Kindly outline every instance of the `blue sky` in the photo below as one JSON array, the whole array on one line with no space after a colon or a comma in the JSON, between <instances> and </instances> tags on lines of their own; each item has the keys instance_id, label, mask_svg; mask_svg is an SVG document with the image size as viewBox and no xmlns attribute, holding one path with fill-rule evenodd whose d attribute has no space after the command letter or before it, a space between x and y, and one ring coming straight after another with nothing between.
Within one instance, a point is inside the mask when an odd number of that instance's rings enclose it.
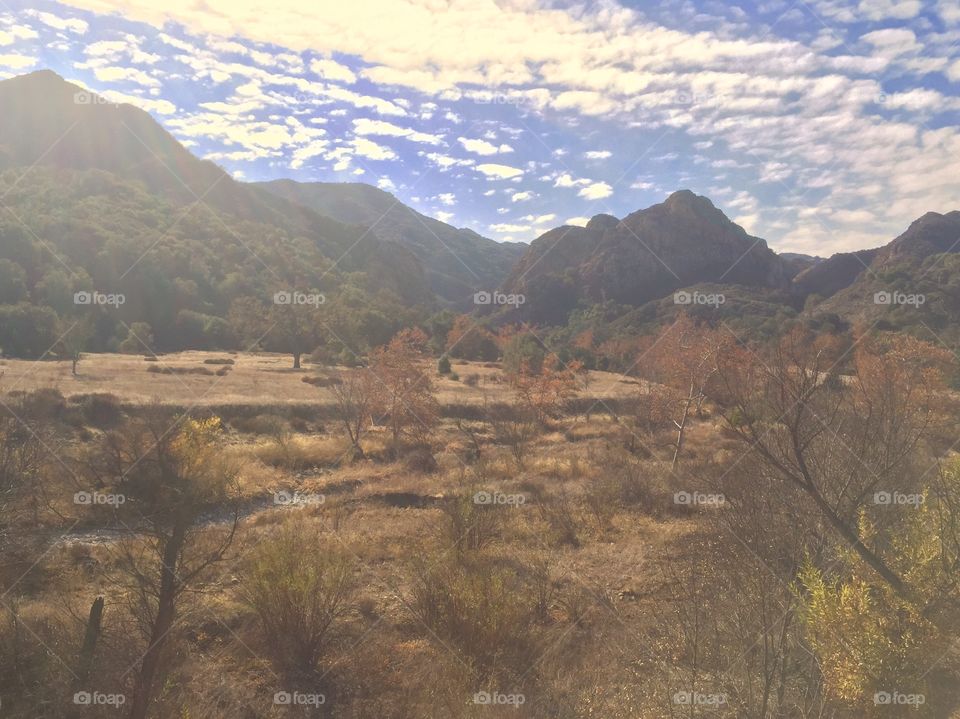
<instances>
[{"instance_id":1,"label":"blue sky","mask_svg":"<svg viewBox=\"0 0 960 719\"><path fill-rule=\"evenodd\" d=\"M732 218L779 250L825 254L886 243L925 211L960 210L960 2L950 0L809 0L550 3L533 0L362 0L313 2L233 0L218 10L199 0L73 0L69 3L0 1L0 78L46 67L113 100L139 104L198 155L214 160L240 179L360 181L378 185L425 213L499 240L531 240L549 228L604 212L622 217L684 187L706 195Z\"/></svg>"}]
</instances>

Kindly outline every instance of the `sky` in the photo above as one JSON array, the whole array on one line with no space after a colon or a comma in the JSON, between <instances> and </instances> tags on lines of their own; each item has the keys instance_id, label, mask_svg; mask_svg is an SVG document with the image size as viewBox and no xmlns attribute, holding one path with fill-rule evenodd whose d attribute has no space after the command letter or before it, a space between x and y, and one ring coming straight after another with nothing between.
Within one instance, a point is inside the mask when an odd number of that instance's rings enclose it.
<instances>
[{"instance_id":1,"label":"sky","mask_svg":"<svg viewBox=\"0 0 960 719\"><path fill-rule=\"evenodd\" d=\"M548 2L537 0L229 0L71 0L64 2L0 0L0 79L47 67L113 101L140 105L196 154L217 162L238 179L361 182L377 185L424 213L501 241L530 241L557 224L582 224L598 212L623 217L684 188L705 195L751 234L765 238L775 250L822 255L885 244L925 212L960 210L960 0L667 0L655 2Z\"/></svg>"}]
</instances>

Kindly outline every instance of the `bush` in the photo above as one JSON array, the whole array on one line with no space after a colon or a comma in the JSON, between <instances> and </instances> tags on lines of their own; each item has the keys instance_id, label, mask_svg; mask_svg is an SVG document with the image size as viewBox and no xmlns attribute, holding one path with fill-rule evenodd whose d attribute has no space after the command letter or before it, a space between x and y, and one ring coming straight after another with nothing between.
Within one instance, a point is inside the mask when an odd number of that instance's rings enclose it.
<instances>
[{"instance_id":1,"label":"bush","mask_svg":"<svg viewBox=\"0 0 960 719\"><path fill-rule=\"evenodd\" d=\"M120 400L117 396L109 393L94 393L71 397L71 402L78 405L85 422L94 426L104 428L116 425L123 415Z\"/></svg>"},{"instance_id":2,"label":"bush","mask_svg":"<svg viewBox=\"0 0 960 719\"><path fill-rule=\"evenodd\" d=\"M459 554L482 550L499 536L506 510L500 507L475 503L472 493L447 498L441 506L444 517L444 546L454 546Z\"/></svg>"},{"instance_id":3,"label":"bush","mask_svg":"<svg viewBox=\"0 0 960 719\"><path fill-rule=\"evenodd\" d=\"M438 373L441 375L445 375L451 373L451 365L449 357L446 354L440 357L438 364Z\"/></svg>"},{"instance_id":4,"label":"bush","mask_svg":"<svg viewBox=\"0 0 960 719\"><path fill-rule=\"evenodd\" d=\"M254 610L259 620L266 645L278 668L288 676L308 676L315 672L323 656L329 633L335 621L350 610L350 600L354 590L351 564L342 550L323 539L318 531L299 522L290 522L280 528L276 535L258 545L252 552L247 580L241 593L243 601Z\"/></svg>"},{"instance_id":5,"label":"bush","mask_svg":"<svg viewBox=\"0 0 960 719\"><path fill-rule=\"evenodd\" d=\"M521 579L516 570L498 566L489 558L481 557L462 562L430 567L418 566L413 585L413 609L417 616L441 641L454 647L467 657L482 679L518 677L527 672L539 655L539 641L534 629L537 612L536 593Z\"/></svg>"}]
</instances>

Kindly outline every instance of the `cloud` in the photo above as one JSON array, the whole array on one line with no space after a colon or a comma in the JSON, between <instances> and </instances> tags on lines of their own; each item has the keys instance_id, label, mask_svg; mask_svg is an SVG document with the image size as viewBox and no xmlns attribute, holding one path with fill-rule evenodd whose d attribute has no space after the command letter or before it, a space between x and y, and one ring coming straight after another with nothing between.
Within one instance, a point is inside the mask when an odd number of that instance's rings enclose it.
<instances>
[{"instance_id":1,"label":"cloud","mask_svg":"<svg viewBox=\"0 0 960 719\"><path fill-rule=\"evenodd\" d=\"M155 78L138 69L129 67L122 67L109 66L94 68L94 74L99 81L106 82L126 81L146 87L160 87L161 83Z\"/></svg>"},{"instance_id":2,"label":"cloud","mask_svg":"<svg viewBox=\"0 0 960 719\"><path fill-rule=\"evenodd\" d=\"M602 199L613 195L613 189L607 182L594 182L584 187L578 192L578 196L591 200Z\"/></svg>"},{"instance_id":3,"label":"cloud","mask_svg":"<svg viewBox=\"0 0 960 719\"><path fill-rule=\"evenodd\" d=\"M527 232L533 229L531 225L525 225L505 223L499 223L497 224L492 224L488 227L491 231L502 234L504 233Z\"/></svg>"},{"instance_id":4,"label":"cloud","mask_svg":"<svg viewBox=\"0 0 960 719\"><path fill-rule=\"evenodd\" d=\"M88 23L80 19L74 18L63 18L48 12L33 10L27 10L25 14L38 20L48 26L58 30L65 30L77 34L85 34L89 28Z\"/></svg>"},{"instance_id":5,"label":"cloud","mask_svg":"<svg viewBox=\"0 0 960 719\"><path fill-rule=\"evenodd\" d=\"M858 7L859 13L871 20L898 19L902 20L909 19L917 16L922 8L921 0L861 0Z\"/></svg>"},{"instance_id":6,"label":"cloud","mask_svg":"<svg viewBox=\"0 0 960 719\"><path fill-rule=\"evenodd\" d=\"M531 199L536 195L530 191L520 191L512 194L510 198L512 202L519 202L526 201Z\"/></svg>"},{"instance_id":7,"label":"cloud","mask_svg":"<svg viewBox=\"0 0 960 719\"><path fill-rule=\"evenodd\" d=\"M397 158L397 154L390 148L379 144L365 138L354 138L350 143L354 150L356 155L373 160L392 160Z\"/></svg>"},{"instance_id":8,"label":"cloud","mask_svg":"<svg viewBox=\"0 0 960 719\"><path fill-rule=\"evenodd\" d=\"M436 211L434 214L437 219L445 223L449 223L454 217L454 213L446 211Z\"/></svg>"},{"instance_id":9,"label":"cloud","mask_svg":"<svg viewBox=\"0 0 960 719\"><path fill-rule=\"evenodd\" d=\"M442 193L437 196L437 199L444 205L449 206L453 206L456 201L455 195L452 193Z\"/></svg>"},{"instance_id":10,"label":"cloud","mask_svg":"<svg viewBox=\"0 0 960 719\"><path fill-rule=\"evenodd\" d=\"M391 192L395 192L397 188L394 182L390 178L383 176L385 177L380 177L377 181L376 186L381 189Z\"/></svg>"},{"instance_id":11,"label":"cloud","mask_svg":"<svg viewBox=\"0 0 960 719\"><path fill-rule=\"evenodd\" d=\"M0 54L0 66L8 67L18 70L31 67L37 63L37 59L17 53L9 53L7 54Z\"/></svg>"},{"instance_id":12,"label":"cloud","mask_svg":"<svg viewBox=\"0 0 960 719\"><path fill-rule=\"evenodd\" d=\"M606 150L602 150L600 151L588 151L583 154L586 159L606 159L612 156L613 152Z\"/></svg>"},{"instance_id":13,"label":"cloud","mask_svg":"<svg viewBox=\"0 0 960 719\"><path fill-rule=\"evenodd\" d=\"M445 144L440 136L421 132L408 128L402 127L386 121L363 118L353 119L354 132L359 135L365 135L402 137L411 141L425 144L436 145Z\"/></svg>"},{"instance_id":14,"label":"cloud","mask_svg":"<svg viewBox=\"0 0 960 719\"><path fill-rule=\"evenodd\" d=\"M357 81L357 75L348 67L331 59L324 58L315 60L310 63L310 68L312 72L325 79L352 84Z\"/></svg>"},{"instance_id":15,"label":"cloud","mask_svg":"<svg viewBox=\"0 0 960 719\"><path fill-rule=\"evenodd\" d=\"M491 163L484 163L476 166L476 170L484 174L490 179L509 179L522 176L524 172L520 169L506 165Z\"/></svg>"},{"instance_id":16,"label":"cloud","mask_svg":"<svg viewBox=\"0 0 960 719\"><path fill-rule=\"evenodd\" d=\"M564 223L566 225L585 227L591 218L580 216L576 216L567 219Z\"/></svg>"},{"instance_id":17,"label":"cloud","mask_svg":"<svg viewBox=\"0 0 960 719\"><path fill-rule=\"evenodd\" d=\"M505 143L498 146L481 139L470 139L458 136L457 141L468 151L480 155L491 155L501 153L508 153L513 152L513 148Z\"/></svg>"},{"instance_id":18,"label":"cloud","mask_svg":"<svg viewBox=\"0 0 960 719\"><path fill-rule=\"evenodd\" d=\"M171 115L177 112L176 104L164 99L146 98L136 95L129 94L110 89L99 92L99 94L111 102L120 104L127 103L139 107L143 110L161 115Z\"/></svg>"}]
</instances>

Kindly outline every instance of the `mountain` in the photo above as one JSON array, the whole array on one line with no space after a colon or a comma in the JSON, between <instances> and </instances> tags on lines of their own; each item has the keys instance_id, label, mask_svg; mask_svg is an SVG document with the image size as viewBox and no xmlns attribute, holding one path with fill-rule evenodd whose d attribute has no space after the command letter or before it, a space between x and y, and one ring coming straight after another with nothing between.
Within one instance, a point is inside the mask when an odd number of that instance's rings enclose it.
<instances>
[{"instance_id":1,"label":"mountain","mask_svg":"<svg viewBox=\"0 0 960 719\"><path fill-rule=\"evenodd\" d=\"M522 308L525 320L548 324L562 324L570 311L580 304L611 302L637 307L698 283L718 283L774 289L789 289L791 273L785 262L770 250L764 240L751 236L725 216L709 199L686 190L673 193L665 202L631 214L621 220L609 215L597 215L585 227L563 226L551 230L536 238L502 287L506 293L525 294L526 301Z\"/></svg>"},{"instance_id":2,"label":"mountain","mask_svg":"<svg viewBox=\"0 0 960 719\"><path fill-rule=\"evenodd\" d=\"M142 185L144 189L185 210L195 205L229 214L232 221L249 221L281 230L290 237L307 237L327 258L338 259L344 270L364 271L393 290L409 305L433 301L423 280L423 271L413 254L396 243L385 243L367 228L337 221L249 184L237 182L214 163L197 158L146 112L129 104L113 104L46 69L0 82L0 168L30 168L39 166L78 171L99 170Z\"/></svg>"},{"instance_id":3,"label":"mountain","mask_svg":"<svg viewBox=\"0 0 960 719\"><path fill-rule=\"evenodd\" d=\"M437 295L457 305L466 306L478 290L492 290L502 283L515 263L528 248L524 243L499 243L467 229L459 229L418 212L402 203L392 194L364 183L302 183L283 179L253 185L282 198L343 222L371 227L381 239L399 244L409 249L424 267L430 288Z\"/></svg>"},{"instance_id":4,"label":"mountain","mask_svg":"<svg viewBox=\"0 0 960 719\"><path fill-rule=\"evenodd\" d=\"M902 234L882 248L835 256L806 272L816 275L828 264L832 265L834 283L817 293L827 298L807 311L812 315L835 315L850 323L859 323L884 329L909 331L931 340L931 332L939 340L952 345L960 344L960 210L944 214L929 212L913 222ZM810 288L812 282L801 273L794 281Z\"/></svg>"},{"instance_id":5,"label":"mountain","mask_svg":"<svg viewBox=\"0 0 960 719\"><path fill-rule=\"evenodd\" d=\"M822 297L829 297L850 285L876 257L879 249L869 249L848 253L839 253L809 266L797 274L793 279L794 290L801 296L818 295Z\"/></svg>"}]
</instances>

